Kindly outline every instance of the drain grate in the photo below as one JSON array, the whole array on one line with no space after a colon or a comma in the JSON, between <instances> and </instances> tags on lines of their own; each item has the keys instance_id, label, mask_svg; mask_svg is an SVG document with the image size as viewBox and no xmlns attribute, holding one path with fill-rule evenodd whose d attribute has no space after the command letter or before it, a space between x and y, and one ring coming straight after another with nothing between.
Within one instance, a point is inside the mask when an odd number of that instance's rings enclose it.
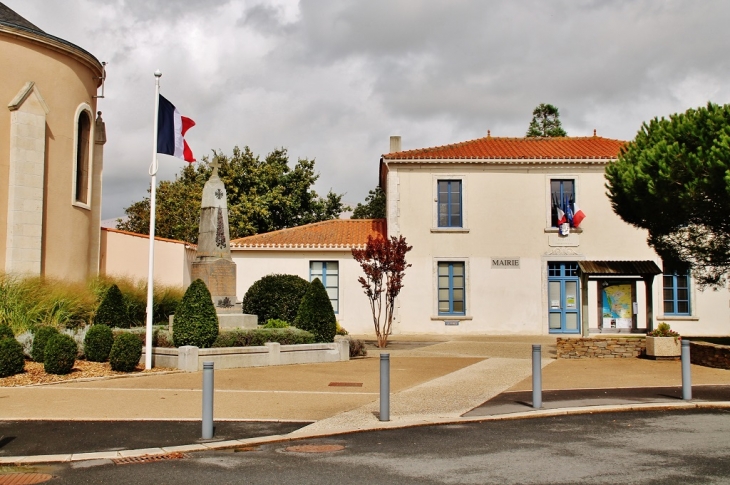
<instances>
[{"instance_id":1,"label":"drain grate","mask_svg":"<svg viewBox=\"0 0 730 485\"><path fill-rule=\"evenodd\" d=\"M135 457L128 457L113 459L112 462L118 465L129 464L147 463L163 461L168 460L173 460L187 458L187 455L180 453L168 453L170 454L158 455L146 455Z\"/></svg>"},{"instance_id":2,"label":"drain grate","mask_svg":"<svg viewBox=\"0 0 730 485\"><path fill-rule=\"evenodd\" d=\"M324 453L335 452L340 451L346 448L342 445L337 445L332 444L328 445L299 445L286 447L285 451L289 452L308 453Z\"/></svg>"},{"instance_id":3,"label":"drain grate","mask_svg":"<svg viewBox=\"0 0 730 485\"><path fill-rule=\"evenodd\" d=\"M364 383L352 382L330 382L328 386L333 387L362 387Z\"/></svg>"},{"instance_id":4,"label":"drain grate","mask_svg":"<svg viewBox=\"0 0 730 485\"><path fill-rule=\"evenodd\" d=\"M0 475L0 485L26 485L43 483L53 479L52 475L40 473L12 473Z\"/></svg>"}]
</instances>

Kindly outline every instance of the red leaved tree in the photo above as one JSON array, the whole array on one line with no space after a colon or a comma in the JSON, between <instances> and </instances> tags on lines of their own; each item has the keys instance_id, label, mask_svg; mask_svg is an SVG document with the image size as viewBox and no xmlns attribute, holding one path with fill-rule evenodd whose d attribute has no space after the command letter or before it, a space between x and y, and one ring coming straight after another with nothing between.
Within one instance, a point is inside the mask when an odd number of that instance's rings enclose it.
<instances>
[{"instance_id":1,"label":"red leaved tree","mask_svg":"<svg viewBox=\"0 0 730 485\"><path fill-rule=\"evenodd\" d=\"M365 249L352 249L352 254L354 258L361 266L366 276L357 278L370 302L374 325L379 347L385 349L392 323L395 300L403 286L403 280L406 268L410 267L405 258L407 252L411 250L413 246L408 246L404 237L391 236L390 239L375 238L369 235ZM381 321L383 301L383 294L385 294L385 319Z\"/></svg>"}]
</instances>

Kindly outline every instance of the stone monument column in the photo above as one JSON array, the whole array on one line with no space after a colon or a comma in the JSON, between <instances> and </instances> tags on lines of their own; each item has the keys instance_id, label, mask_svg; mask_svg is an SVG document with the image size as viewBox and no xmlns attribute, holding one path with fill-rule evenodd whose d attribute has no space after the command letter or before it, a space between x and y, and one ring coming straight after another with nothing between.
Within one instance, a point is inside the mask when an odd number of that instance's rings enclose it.
<instances>
[{"instance_id":1,"label":"stone monument column","mask_svg":"<svg viewBox=\"0 0 730 485\"><path fill-rule=\"evenodd\" d=\"M226 194L225 187L218 174L219 163L215 158L212 164L213 171L209 179L204 186L202 197L198 241L196 259L192 264L191 273L191 280L199 279L203 280L207 286L211 294L218 313L242 313L236 297L236 266L231 257Z\"/></svg>"}]
</instances>

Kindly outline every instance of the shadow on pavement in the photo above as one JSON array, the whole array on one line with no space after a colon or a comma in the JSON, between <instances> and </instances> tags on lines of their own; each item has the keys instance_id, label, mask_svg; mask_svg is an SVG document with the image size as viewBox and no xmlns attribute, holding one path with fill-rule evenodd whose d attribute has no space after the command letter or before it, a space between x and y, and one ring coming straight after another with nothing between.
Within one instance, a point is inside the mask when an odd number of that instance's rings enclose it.
<instances>
[{"instance_id":1,"label":"shadow on pavement","mask_svg":"<svg viewBox=\"0 0 730 485\"><path fill-rule=\"evenodd\" d=\"M555 409L572 407L650 403L675 403L682 400L682 390L680 386L672 387L597 389L544 390L542 394L543 409ZM464 414L463 417L474 417L516 413L532 410L532 391L513 391L503 393ZM730 401L730 386L702 385L693 387L692 392L693 401Z\"/></svg>"},{"instance_id":2,"label":"shadow on pavement","mask_svg":"<svg viewBox=\"0 0 730 485\"><path fill-rule=\"evenodd\" d=\"M0 456L19 456L94 452L163 447L274 435L289 433L310 423L308 422L293 423L222 421L215 423L214 439L202 441L201 436L201 421L0 421Z\"/></svg>"}]
</instances>

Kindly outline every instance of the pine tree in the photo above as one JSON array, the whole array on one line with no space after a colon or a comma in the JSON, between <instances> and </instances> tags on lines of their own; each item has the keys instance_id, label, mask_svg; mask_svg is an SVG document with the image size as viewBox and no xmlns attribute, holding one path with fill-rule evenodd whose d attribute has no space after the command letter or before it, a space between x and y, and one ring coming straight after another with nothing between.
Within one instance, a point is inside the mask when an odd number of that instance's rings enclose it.
<instances>
[{"instance_id":1,"label":"pine tree","mask_svg":"<svg viewBox=\"0 0 730 485\"><path fill-rule=\"evenodd\" d=\"M533 116L525 136L529 138L534 137L565 137L567 134L561 125L558 108L550 104L541 103L533 111Z\"/></svg>"}]
</instances>

